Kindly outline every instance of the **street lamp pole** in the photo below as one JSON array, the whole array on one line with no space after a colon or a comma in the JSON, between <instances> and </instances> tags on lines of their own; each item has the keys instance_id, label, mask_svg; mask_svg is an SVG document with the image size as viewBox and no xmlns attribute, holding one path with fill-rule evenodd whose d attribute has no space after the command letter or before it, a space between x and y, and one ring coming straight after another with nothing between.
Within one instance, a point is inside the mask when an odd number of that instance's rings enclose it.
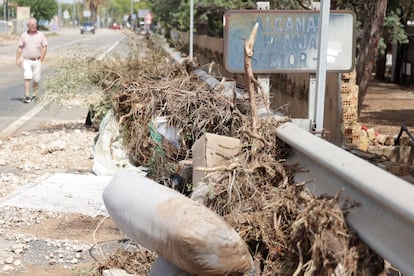
<instances>
[{"instance_id":1,"label":"street lamp pole","mask_svg":"<svg viewBox=\"0 0 414 276\"><path fill-rule=\"evenodd\" d=\"M3 15L5 22L6 20L6 3L8 2L4 1L3 2Z\"/></svg>"},{"instance_id":2,"label":"street lamp pole","mask_svg":"<svg viewBox=\"0 0 414 276\"><path fill-rule=\"evenodd\" d=\"M8 21L8 0L4 0L3 2L3 6L4 20L7 21Z\"/></svg>"},{"instance_id":3,"label":"street lamp pole","mask_svg":"<svg viewBox=\"0 0 414 276\"><path fill-rule=\"evenodd\" d=\"M189 46L189 59L192 60L193 58L193 28L194 22L193 24L194 14L194 1L192 0L190 0L190 23Z\"/></svg>"}]
</instances>

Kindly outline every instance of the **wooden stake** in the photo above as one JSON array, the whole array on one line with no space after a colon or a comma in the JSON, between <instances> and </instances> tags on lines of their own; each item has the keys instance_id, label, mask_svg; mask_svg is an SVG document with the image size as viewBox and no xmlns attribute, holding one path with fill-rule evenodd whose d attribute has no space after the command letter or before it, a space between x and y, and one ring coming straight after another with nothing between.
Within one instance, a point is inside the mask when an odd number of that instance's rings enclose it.
<instances>
[{"instance_id":1,"label":"wooden stake","mask_svg":"<svg viewBox=\"0 0 414 276\"><path fill-rule=\"evenodd\" d=\"M257 21L250 35L249 39L245 41L244 48L244 62L246 78L246 86L248 90L249 96L251 113L252 127L252 132L257 136L257 129L258 113L256 105L255 90L255 84L258 81L254 77L251 63L251 59L253 55L253 49L254 43L258 28L258 24Z\"/></svg>"}]
</instances>

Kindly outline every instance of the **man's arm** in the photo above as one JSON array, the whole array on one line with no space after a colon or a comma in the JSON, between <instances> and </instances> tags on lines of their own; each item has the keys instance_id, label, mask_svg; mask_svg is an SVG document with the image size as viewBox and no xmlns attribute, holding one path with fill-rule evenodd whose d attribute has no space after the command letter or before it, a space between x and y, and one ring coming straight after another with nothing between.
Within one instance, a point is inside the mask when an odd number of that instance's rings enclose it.
<instances>
[{"instance_id":1,"label":"man's arm","mask_svg":"<svg viewBox=\"0 0 414 276\"><path fill-rule=\"evenodd\" d=\"M22 65L22 61L21 56L22 58L23 47L18 46L16 53L16 65L21 67Z\"/></svg>"},{"instance_id":2,"label":"man's arm","mask_svg":"<svg viewBox=\"0 0 414 276\"><path fill-rule=\"evenodd\" d=\"M47 53L47 45L46 45L42 47L41 52L40 60L42 63Z\"/></svg>"},{"instance_id":3,"label":"man's arm","mask_svg":"<svg viewBox=\"0 0 414 276\"><path fill-rule=\"evenodd\" d=\"M42 63L45 58L47 53L47 49L48 43L47 39L44 33L42 31L41 36L42 34L42 40L41 44L42 46L41 51L40 60Z\"/></svg>"}]
</instances>

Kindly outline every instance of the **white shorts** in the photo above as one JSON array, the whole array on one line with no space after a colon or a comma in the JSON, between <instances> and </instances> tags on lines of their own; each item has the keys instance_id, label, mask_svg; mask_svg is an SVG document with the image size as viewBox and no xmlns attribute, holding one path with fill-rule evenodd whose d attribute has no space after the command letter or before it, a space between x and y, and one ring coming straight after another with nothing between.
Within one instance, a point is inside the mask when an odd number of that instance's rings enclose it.
<instances>
[{"instance_id":1,"label":"white shorts","mask_svg":"<svg viewBox=\"0 0 414 276\"><path fill-rule=\"evenodd\" d=\"M25 59L23 60L24 78L26 80L32 80L36 82L38 82L40 81L41 73L42 62L39 60L33 60Z\"/></svg>"}]
</instances>

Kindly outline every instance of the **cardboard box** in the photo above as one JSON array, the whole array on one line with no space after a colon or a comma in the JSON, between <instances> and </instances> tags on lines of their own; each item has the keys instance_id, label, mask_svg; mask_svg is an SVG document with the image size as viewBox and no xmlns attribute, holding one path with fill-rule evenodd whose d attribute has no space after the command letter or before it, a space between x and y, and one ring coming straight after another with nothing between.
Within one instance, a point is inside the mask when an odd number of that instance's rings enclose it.
<instances>
[{"instance_id":1,"label":"cardboard box","mask_svg":"<svg viewBox=\"0 0 414 276\"><path fill-rule=\"evenodd\" d=\"M231 137L216 135L217 134L206 133L193 144L192 149L193 168L201 167L205 168L209 168L232 163L235 156L241 152L241 140ZM208 173L194 169L192 178L193 182L193 189L197 187L199 181Z\"/></svg>"}]
</instances>

